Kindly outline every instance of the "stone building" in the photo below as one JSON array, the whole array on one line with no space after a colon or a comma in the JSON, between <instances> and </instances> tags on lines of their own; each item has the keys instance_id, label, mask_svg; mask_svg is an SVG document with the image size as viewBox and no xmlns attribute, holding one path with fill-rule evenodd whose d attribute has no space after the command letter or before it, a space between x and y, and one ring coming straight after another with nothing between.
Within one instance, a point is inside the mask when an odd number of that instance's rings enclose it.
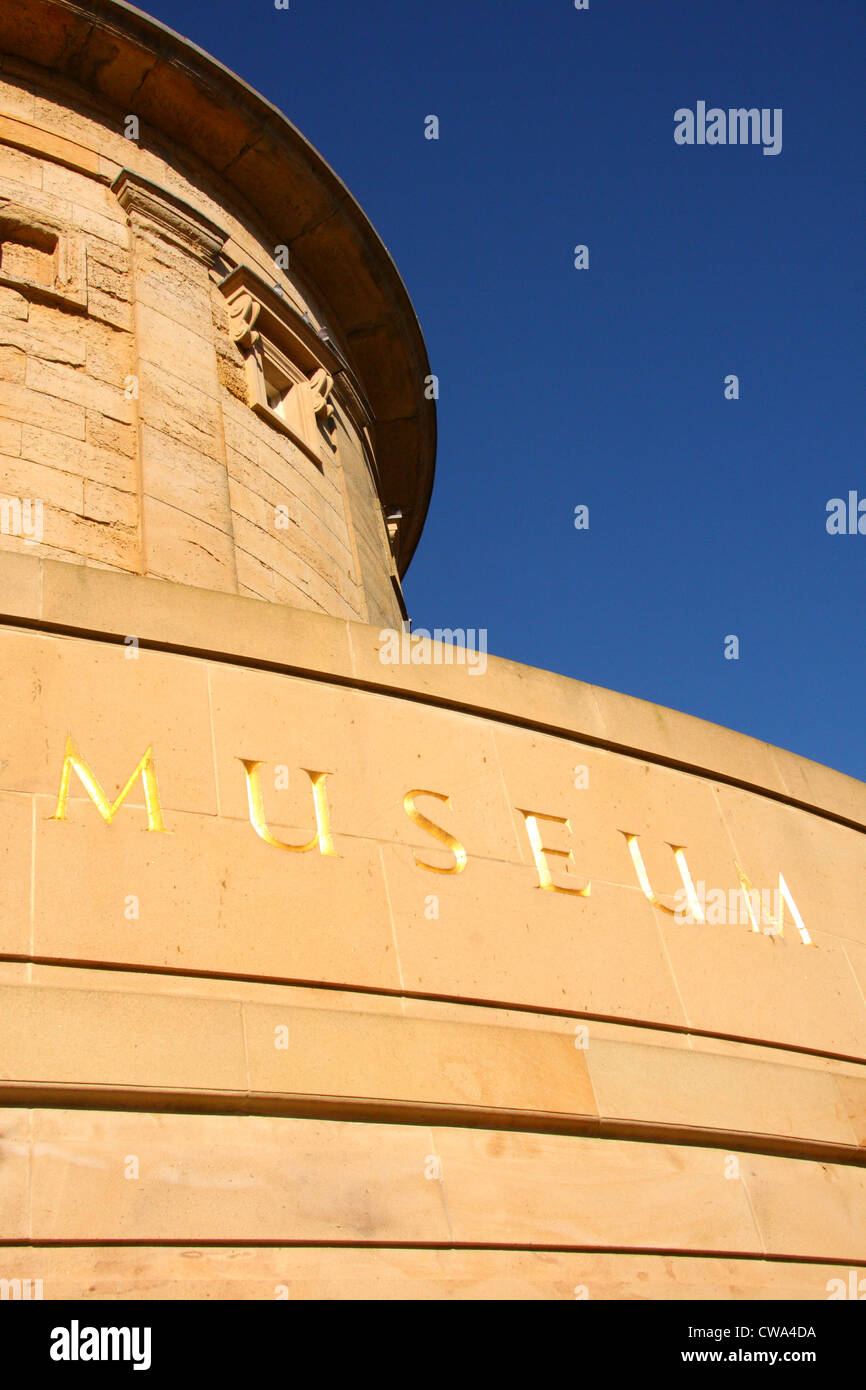
<instances>
[{"instance_id":1,"label":"stone building","mask_svg":"<svg viewBox=\"0 0 866 1390\"><path fill-rule=\"evenodd\" d=\"M387 251L340 179L278 111L196 47L117 0L21 0L0 12L0 1202L0 1289L51 1297L826 1298L865 1288L863 1001L866 937L857 886L866 867L866 788L847 777L767 745L635 699L403 632L402 577L418 542L431 492L436 437L426 350L410 300Z\"/></svg>"}]
</instances>

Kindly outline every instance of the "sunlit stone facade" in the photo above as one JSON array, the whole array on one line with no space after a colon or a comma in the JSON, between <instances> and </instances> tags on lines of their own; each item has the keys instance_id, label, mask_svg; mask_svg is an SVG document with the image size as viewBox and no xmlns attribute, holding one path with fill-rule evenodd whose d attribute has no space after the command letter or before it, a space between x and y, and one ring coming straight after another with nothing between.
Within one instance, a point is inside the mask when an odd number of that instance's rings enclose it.
<instances>
[{"instance_id":1,"label":"sunlit stone facade","mask_svg":"<svg viewBox=\"0 0 866 1390\"><path fill-rule=\"evenodd\" d=\"M40 1281L44 1298L826 1298L866 1277L864 1017L866 788L794 755L666 709L492 657L474 665L441 645L414 646L402 631L401 579L420 535L432 485L436 433L426 352L408 296L383 245L335 174L278 112L186 41L117 2L24 0L0 12L0 830L0 1279Z\"/></svg>"}]
</instances>

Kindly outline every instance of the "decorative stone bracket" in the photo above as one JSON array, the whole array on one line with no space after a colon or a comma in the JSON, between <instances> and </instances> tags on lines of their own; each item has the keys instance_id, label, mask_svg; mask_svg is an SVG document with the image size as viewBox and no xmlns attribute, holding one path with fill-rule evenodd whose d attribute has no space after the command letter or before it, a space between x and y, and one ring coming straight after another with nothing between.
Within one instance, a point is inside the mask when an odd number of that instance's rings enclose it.
<instances>
[{"instance_id":1,"label":"decorative stone bracket","mask_svg":"<svg viewBox=\"0 0 866 1390\"><path fill-rule=\"evenodd\" d=\"M398 548L400 527L403 517L403 513L401 509L397 508L388 508L385 512L386 529L392 554L396 556Z\"/></svg>"},{"instance_id":2,"label":"decorative stone bracket","mask_svg":"<svg viewBox=\"0 0 866 1390\"><path fill-rule=\"evenodd\" d=\"M335 412L332 397L335 376L345 370L340 358L330 349L306 320L272 287L247 266L241 265L231 272L219 286L227 300L231 336L245 355L250 401L253 411L292 439L321 467L322 444L335 448L332 427Z\"/></svg>"}]
</instances>

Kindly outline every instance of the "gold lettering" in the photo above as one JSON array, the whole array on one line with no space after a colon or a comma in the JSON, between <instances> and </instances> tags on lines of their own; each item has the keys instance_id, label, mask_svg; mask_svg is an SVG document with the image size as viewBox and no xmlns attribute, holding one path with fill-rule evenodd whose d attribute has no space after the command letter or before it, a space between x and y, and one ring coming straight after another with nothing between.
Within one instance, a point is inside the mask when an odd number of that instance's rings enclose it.
<instances>
[{"instance_id":1,"label":"gold lettering","mask_svg":"<svg viewBox=\"0 0 866 1390\"><path fill-rule=\"evenodd\" d=\"M261 760L240 759L245 771L250 820L253 827L260 838L273 847L294 852L307 852L319 846L321 855L339 857L334 847L331 831L325 781L329 773L302 769L310 779L312 787L316 825L316 833L308 843L303 845L293 845L285 843L272 835L266 821L259 771Z\"/></svg>"},{"instance_id":2,"label":"gold lettering","mask_svg":"<svg viewBox=\"0 0 866 1390\"><path fill-rule=\"evenodd\" d=\"M638 836L629 832L619 831L625 837L640 886L647 900L654 906L674 916L677 909L663 905L652 888L638 842ZM673 852L689 905L690 914L696 923L705 923L705 918L695 890L688 866L685 858L684 847L668 843Z\"/></svg>"},{"instance_id":3,"label":"gold lettering","mask_svg":"<svg viewBox=\"0 0 866 1390\"><path fill-rule=\"evenodd\" d=\"M784 930L785 905L787 902L803 945L814 945L797 906L781 871L779 875L779 916L778 921L768 908L739 863L735 861L736 870L743 892L753 933L760 931L760 918L766 916L769 920L768 925L770 929L767 934L782 937ZM756 903L760 903L758 917L755 913Z\"/></svg>"},{"instance_id":4,"label":"gold lettering","mask_svg":"<svg viewBox=\"0 0 866 1390\"><path fill-rule=\"evenodd\" d=\"M100 783L78 750L72 738L67 736L64 760L56 810L51 820L66 821L72 771L77 774L85 789L107 824L111 824L139 776L142 778L149 830L167 833L161 807L152 747L148 748L114 802L110 803Z\"/></svg>"},{"instance_id":5,"label":"gold lettering","mask_svg":"<svg viewBox=\"0 0 866 1390\"><path fill-rule=\"evenodd\" d=\"M582 888L568 888L554 883L546 856L552 855L574 862L571 850L554 849L543 845L541 833L538 824L539 819L564 826L571 834L571 828L569 819L542 813L533 813L517 808L524 819L539 878L539 887L545 890L587 897L591 891L590 881Z\"/></svg>"},{"instance_id":6,"label":"gold lettering","mask_svg":"<svg viewBox=\"0 0 866 1390\"><path fill-rule=\"evenodd\" d=\"M451 867L438 867L419 859L416 852L415 861L417 865L429 871L444 874L456 874L462 872L467 864L467 853L463 845L451 834L430 820L415 807L415 798L421 795L434 797L451 809L450 796L423 789L415 789L406 793L403 800L404 809L411 821L448 848L454 856L455 862Z\"/></svg>"}]
</instances>

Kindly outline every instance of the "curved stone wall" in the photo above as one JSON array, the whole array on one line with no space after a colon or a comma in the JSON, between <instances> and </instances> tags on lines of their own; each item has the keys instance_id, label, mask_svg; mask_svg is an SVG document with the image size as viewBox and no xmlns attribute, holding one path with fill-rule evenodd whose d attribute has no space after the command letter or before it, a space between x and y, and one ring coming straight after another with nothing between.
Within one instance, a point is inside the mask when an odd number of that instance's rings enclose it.
<instances>
[{"instance_id":1,"label":"curved stone wall","mask_svg":"<svg viewBox=\"0 0 866 1390\"><path fill-rule=\"evenodd\" d=\"M0 557L3 717L0 776L4 863L0 932L3 1127L0 1144L5 1277L44 1278L46 1297L828 1297L836 1281L863 1277L866 1104L862 1040L866 942L857 887L866 866L866 788L848 778L756 741L646 703L493 658L458 664L458 649L412 644L407 664L379 628L146 579L9 554Z\"/></svg>"},{"instance_id":2,"label":"curved stone wall","mask_svg":"<svg viewBox=\"0 0 866 1390\"><path fill-rule=\"evenodd\" d=\"M423 343L399 277L371 227L328 167L281 117L252 109L265 104L217 64L127 7L26 2L0 17L0 49L8 54L0 79L0 470L3 499L0 547L250 596L363 621L399 623L401 578L423 521L432 473L434 405L423 396L427 364ZM245 179L242 166L258 150L259 179ZM273 206L277 190L291 203Z\"/></svg>"},{"instance_id":3,"label":"curved stone wall","mask_svg":"<svg viewBox=\"0 0 866 1390\"><path fill-rule=\"evenodd\" d=\"M859 889L866 864L866 787L759 742L646 703L402 631L400 582L423 525L432 479L436 427L421 331L389 255L346 188L284 117L198 49L116 0L22 0L0 12L0 1109L0 1286L46 1297L855 1298L866 1286L864 1000L866 944Z\"/></svg>"}]
</instances>

